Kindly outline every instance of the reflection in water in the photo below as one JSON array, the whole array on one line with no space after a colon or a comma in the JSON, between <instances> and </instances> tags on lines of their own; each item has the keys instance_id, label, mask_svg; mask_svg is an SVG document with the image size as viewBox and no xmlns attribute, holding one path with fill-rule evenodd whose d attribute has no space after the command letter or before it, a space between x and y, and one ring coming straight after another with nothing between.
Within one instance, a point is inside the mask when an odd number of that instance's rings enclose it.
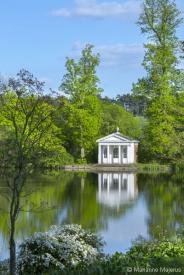
<instances>
[{"instance_id":1,"label":"reflection in water","mask_svg":"<svg viewBox=\"0 0 184 275\"><path fill-rule=\"evenodd\" d=\"M54 224L59 225L65 223L76 223L80 224L85 228L94 230L103 236L107 244L105 252L124 251L130 247L131 241L136 239L140 235L149 238L159 238L161 233L167 231L167 236L171 237L175 234L177 229L183 228L184 224L184 184L182 184L181 179L165 175L137 175L129 173L102 173L98 174L84 173L59 172L54 174L36 174L29 179L24 190L24 194L30 193L30 197L24 196L21 199L21 203L24 207L24 211L19 214L17 221L17 225L16 238L19 243L25 238L36 232L47 231L50 226ZM8 203L4 195L4 189L3 182L0 182L0 260L7 256L8 248L8 231L9 229L7 212L1 211L1 209L8 209ZM46 204L50 211L45 209ZM37 211L30 211L34 209Z\"/></svg>"},{"instance_id":2,"label":"reflection in water","mask_svg":"<svg viewBox=\"0 0 184 275\"><path fill-rule=\"evenodd\" d=\"M136 199L136 198L138 194L138 190L136 180L136 176L135 174L127 173L99 173L98 176L98 202L99 202L110 207L117 207L117 209L122 205L126 204Z\"/></svg>"}]
</instances>

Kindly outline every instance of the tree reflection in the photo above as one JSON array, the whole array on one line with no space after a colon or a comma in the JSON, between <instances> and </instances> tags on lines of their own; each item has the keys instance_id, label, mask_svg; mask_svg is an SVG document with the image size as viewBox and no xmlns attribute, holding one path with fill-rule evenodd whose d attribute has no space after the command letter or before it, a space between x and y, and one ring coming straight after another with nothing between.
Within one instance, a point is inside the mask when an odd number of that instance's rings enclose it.
<instances>
[{"instance_id":1,"label":"tree reflection","mask_svg":"<svg viewBox=\"0 0 184 275\"><path fill-rule=\"evenodd\" d=\"M132 197L128 201L126 196L124 201L121 201L120 205L103 204L99 199L98 174L77 174L60 172L62 173L50 174L35 174L28 178L22 192L21 203L24 207L23 211L19 212L16 224L16 229L15 236L18 241L36 232L43 231L47 231L50 225L65 223L74 223L81 224L84 228L91 229L98 231L103 229L107 229L109 219L117 219L121 217L134 205L134 201ZM2 213L0 223L0 229L3 234L3 238L8 240L7 223L6 225L7 217L7 213ZM3 205L7 209L8 202L3 198L0 202L0 209ZM30 189L32 185L32 192L28 197L24 196ZM122 191L125 195L125 189L122 188ZM137 194L137 188L134 193ZM3 187L3 183L1 183L1 187ZM113 192L115 191L113 187Z\"/></svg>"},{"instance_id":2,"label":"tree reflection","mask_svg":"<svg viewBox=\"0 0 184 275\"><path fill-rule=\"evenodd\" d=\"M152 239L158 239L163 237L163 235L169 237L173 237L176 233L178 231L182 229L184 224L184 199L183 201L184 193L184 185L180 184L175 181L175 176L171 178L171 175L139 175L139 188L144 194L149 212L149 217L147 221L149 234Z\"/></svg>"},{"instance_id":3,"label":"tree reflection","mask_svg":"<svg viewBox=\"0 0 184 275\"><path fill-rule=\"evenodd\" d=\"M27 170L22 167L18 169L13 170L12 166L7 176L7 171L2 173L4 180L6 184L4 187L3 192L1 193L6 199L8 203L7 207L5 208L1 207L1 211L5 211L7 214L6 226L6 230L8 229L10 253L10 274L16 274L16 247L15 236L16 222L18 217L18 213L22 210L21 198L24 184L25 184L25 180L27 175L26 171Z\"/></svg>"}]
</instances>

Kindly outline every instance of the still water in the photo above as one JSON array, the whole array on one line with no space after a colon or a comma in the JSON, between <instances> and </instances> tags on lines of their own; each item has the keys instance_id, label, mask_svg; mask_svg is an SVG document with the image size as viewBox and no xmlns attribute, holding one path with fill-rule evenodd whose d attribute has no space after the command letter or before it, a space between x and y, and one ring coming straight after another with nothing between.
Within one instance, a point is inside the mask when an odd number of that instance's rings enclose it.
<instances>
[{"instance_id":1,"label":"still water","mask_svg":"<svg viewBox=\"0 0 184 275\"><path fill-rule=\"evenodd\" d=\"M131 246L132 242L140 236L140 235L148 239L160 238L164 234L170 238L184 226L184 182L183 178L176 175L149 175L126 173L101 173L97 174L87 173L83 173L59 172L60 173L36 174L27 180L21 199L22 210L19 214L16 227L16 240L19 245L22 240L35 232L47 231L50 226L54 224L59 225L66 223L75 223L80 224L85 228L94 230L102 236L106 243L104 251L110 253L117 251L127 251ZM7 209L9 208L6 191L4 192L6 186L0 182L0 261L8 256L8 245L9 223Z\"/></svg>"}]
</instances>

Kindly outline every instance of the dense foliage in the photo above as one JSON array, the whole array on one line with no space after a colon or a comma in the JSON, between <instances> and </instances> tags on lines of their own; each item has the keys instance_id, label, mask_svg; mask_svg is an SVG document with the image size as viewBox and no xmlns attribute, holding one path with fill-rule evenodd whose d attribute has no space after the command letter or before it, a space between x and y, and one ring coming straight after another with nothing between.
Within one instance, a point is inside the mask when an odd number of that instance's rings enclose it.
<instances>
[{"instance_id":1,"label":"dense foliage","mask_svg":"<svg viewBox=\"0 0 184 275\"><path fill-rule=\"evenodd\" d=\"M181 149L181 144L183 144L183 135L177 132L183 132L183 129L178 129L178 114L177 110L180 104L177 98L179 94L184 94L183 77L183 72L178 69L177 66L180 60L178 54L179 44L179 40L176 34L177 29L182 22L181 13L177 8L175 2L168 0L145 0L144 2L142 11L139 18L138 25L140 26L142 33L146 35L148 42L145 46L146 50L143 65L147 73L146 77L139 79L137 84L133 86L134 94L146 98L148 103L146 114L148 121L143 138L142 147L142 155L148 160L158 160L163 162L176 161L176 160Z\"/></svg>"},{"instance_id":2,"label":"dense foliage","mask_svg":"<svg viewBox=\"0 0 184 275\"><path fill-rule=\"evenodd\" d=\"M6 166L11 164L12 168L15 164L19 165L17 159L22 160L25 167L28 164L35 166L44 164L44 156L47 160L48 163L51 158L52 163L59 164L59 161L64 162L71 162L72 158L67 153L62 144L62 141L57 136L60 129L53 123L53 118L56 111L56 107L53 101L52 97L46 97L43 95L44 83L40 82L31 74L25 70L21 70L17 77L18 78L10 78L6 84L2 83L0 94L0 142L0 153L1 165Z\"/></svg>"},{"instance_id":3,"label":"dense foliage","mask_svg":"<svg viewBox=\"0 0 184 275\"><path fill-rule=\"evenodd\" d=\"M96 140L98 136L101 123L100 106L97 96L99 96L102 90L98 87L99 81L96 72L96 68L99 64L100 60L98 53L96 56L92 51L94 46L87 45L82 52L81 58L77 61L68 58L66 64L66 69L67 71L63 78L63 80L60 88L65 94L69 96L67 101L66 97L63 103L64 109L62 123L61 127L65 134L66 138L66 145L69 150L74 156L82 161L85 161L87 155L93 148Z\"/></svg>"},{"instance_id":4,"label":"dense foliage","mask_svg":"<svg viewBox=\"0 0 184 275\"><path fill-rule=\"evenodd\" d=\"M116 102L121 105L128 111L132 113L137 116L145 116L145 112L148 104L148 99L144 96L136 96L135 94L125 93L120 95L117 95L115 102Z\"/></svg>"},{"instance_id":5,"label":"dense foliage","mask_svg":"<svg viewBox=\"0 0 184 275\"><path fill-rule=\"evenodd\" d=\"M141 135L142 128L144 124L144 119L136 117L133 116L130 112L126 111L123 107L118 104L114 103L113 104L106 101L102 101L101 105L102 115L102 123L101 136L106 135L116 131L116 128L119 127L120 131L121 132L125 135L135 138L139 138Z\"/></svg>"}]
</instances>

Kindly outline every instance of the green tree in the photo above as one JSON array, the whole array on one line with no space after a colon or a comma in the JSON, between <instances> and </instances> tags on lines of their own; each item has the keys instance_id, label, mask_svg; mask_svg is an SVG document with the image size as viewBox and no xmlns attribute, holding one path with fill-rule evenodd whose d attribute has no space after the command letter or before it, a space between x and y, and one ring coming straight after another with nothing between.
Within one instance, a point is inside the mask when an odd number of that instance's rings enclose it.
<instances>
[{"instance_id":1,"label":"green tree","mask_svg":"<svg viewBox=\"0 0 184 275\"><path fill-rule=\"evenodd\" d=\"M175 74L179 71L175 68L178 63L177 53L179 46L179 41L176 35L176 30L182 22L181 13L177 8L175 3L170 0L145 0L143 6L142 12L139 18L138 23L140 27L143 34L146 34L149 41L149 43L145 44L146 53L144 58L143 65L147 72L147 76L145 78L139 79L137 85L134 85L133 90L137 93L142 95L146 95L150 100L161 93L160 84L164 81L168 85L167 80L172 87L175 86L170 84L175 80Z\"/></svg>"},{"instance_id":2,"label":"green tree","mask_svg":"<svg viewBox=\"0 0 184 275\"><path fill-rule=\"evenodd\" d=\"M177 141L178 151L175 157L175 163L179 164L179 163L183 164L184 162L184 91L179 93L176 96L176 101L175 118L175 129L177 136Z\"/></svg>"},{"instance_id":3,"label":"green tree","mask_svg":"<svg viewBox=\"0 0 184 275\"><path fill-rule=\"evenodd\" d=\"M116 100L116 102L122 105L127 111L131 112L135 115L140 116L144 116L145 114L144 115L147 105L147 103L148 99L144 96L136 96L133 94L129 94L129 93L127 94L117 95Z\"/></svg>"},{"instance_id":4,"label":"green tree","mask_svg":"<svg viewBox=\"0 0 184 275\"><path fill-rule=\"evenodd\" d=\"M127 111L121 106L119 104L111 103L106 101L102 101L101 103L102 115L102 119L101 136L105 135L110 134L116 130L118 126L121 132L125 135L135 138L140 138L142 131L142 130L144 123L144 119L136 117L133 116L133 114Z\"/></svg>"},{"instance_id":5,"label":"green tree","mask_svg":"<svg viewBox=\"0 0 184 275\"><path fill-rule=\"evenodd\" d=\"M144 144L145 148L147 147L149 158L166 161L173 160L178 151L178 147L174 145L177 141L177 135L175 129L175 120L174 111L176 107L175 92L174 77L177 73L176 66L178 64L177 51L179 45L177 36L176 35L176 29L181 23L180 13L173 1L167 0L144 0L143 9L138 22L139 25L143 34L146 34L149 41L145 46L146 50L143 65L147 72L147 77L139 80L137 85L134 85L133 89L135 94L146 96L149 101L147 112L147 116L149 121L147 128L145 129Z\"/></svg>"},{"instance_id":6,"label":"green tree","mask_svg":"<svg viewBox=\"0 0 184 275\"><path fill-rule=\"evenodd\" d=\"M57 136L57 128L53 123L53 116L55 111L55 107L52 102L48 102L44 96L43 91L44 83L41 82L26 70L21 70L16 79L10 78L7 84L1 84L0 105L1 110L0 115L1 138L0 141L0 152L1 168L0 172L6 181L7 189L7 197L9 202L8 213L9 211L10 229L9 227L10 233L9 243L10 249L10 274L12 275L16 274L16 254L15 233L17 217L23 206L21 203L21 198L23 190L27 177L39 163L40 158L47 152L49 153L53 144L57 144L57 149L63 149L62 145Z\"/></svg>"},{"instance_id":7,"label":"green tree","mask_svg":"<svg viewBox=\"0 0 184 275\"><path fill-rule=\"evenodd\" d=\"M101 121L100 120L100 106L98 97L102 90L98 86L99 80L96 74L96 69L99 64L100 59L98 54L93 54L93 45L88 45L83 49L81 58L77 61L73 59L67 58L66 64L66 68L67 72L64 76L60 89L62 91L68 96L68 99L63 99L63 104L65 110L61 120L61 126L65 133L66 137L66 146L75 157L83 161L93 148L99 131Z\"/></svg>"}]
</instances>

